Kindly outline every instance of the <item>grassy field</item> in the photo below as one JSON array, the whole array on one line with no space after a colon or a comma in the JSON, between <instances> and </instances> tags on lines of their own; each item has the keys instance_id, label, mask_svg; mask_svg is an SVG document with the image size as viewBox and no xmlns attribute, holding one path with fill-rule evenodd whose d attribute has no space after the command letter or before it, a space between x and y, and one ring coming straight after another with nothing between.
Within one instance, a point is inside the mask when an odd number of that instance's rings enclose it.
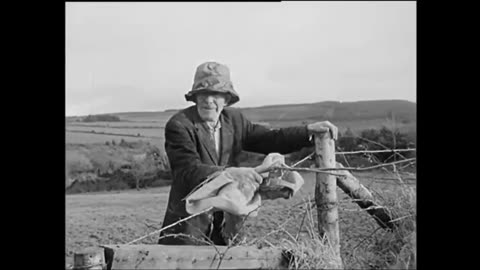
<instances>
[{"instance_id":1,"label":"grassy field","mask_svg":"<svg viewBox=\"0 0 480 270\"><path fill-rule=\"evenodd\" d=\"M66 131L65 140L66 144L90 144L110 142L114 139L116 143L119 143L122 139L129 142L136 141L148 141L160 148L163 148L164 140L163 136L157 138L147 137L128 136L122 135L117 135L94 133L72 132Z\"/></svg>"},{"instance_id":2,"label":"grassy field","mask_svg":"<svg viewBox=\"0 0 480 270\"><path fill-rule=\"evenodd\" d=\"M160 228L167 203L169 187L162 187L137 191L107 192L84 194L66 195L66 248L65 252L67 263L72 263L74 252L86 247L102 244L123 244ZM381 230L371 217L365 211L360 211L357 205L349 201L347 195L338 188L341 248L342 258L346 269L383 269L398 262L395 255L390 255L388 248L394 249L397 241L394 234ZM282 225L287 232L281 231L267 236L261 244L270 243L274 245L281 245L284 240L289 239L288 234L297 235L305 210L295 204L301 204L307 198L314 198L315 175L311 173L303 174L306 183L294 197L288 200L282 199L264 201L257 217L248 219L244 227L246 237L245 241L255 241L277 229ZM398 204L403 202L405 190L415 191L414 181L407 185L401 185L393 180L373 180L372 177L386 177L384 172L354 174L375 194L376 199L383 203L388 204L394 201L400 209L409 208ZM399 252L408 252L412 250L404 247L416 238L408 231L401 237L409 240L404 243ZM309 241L307 230L304 225L299 234L299 241ZM146 244L155 244L158 236L156 235L139 242ZM316 221L316 211L313 211L313 221ZM414 223L414 219L410 217L410 221ZM410 203L415 202L415 197Z\"/></svg>"},{"instance_id":3,"label":"grassy field","mask_svg":"<svg viewBox=\"0 0 480 270\"><path fill-rule=\"evenodd\" d=\"M83 127L99 127L122 128L161 128L165 126L166 121L158 121L153 120L149 121L144 121L140 122L136 121L131 121L109 122L100 122L102 121L96 122L66 122L66 125L70 127L78 126Z\"/></svg>"},{"instance_id":4,"label":"grassy field","mask_svg":"<svg viewBox=\"0 0 480 270\"><path fill-rule=\"evenodd\" d=\"M173 114L168 112L152 117L150 113L120 113L119 115L123 121L117 122L79 122L67 120L65 125L66 131L65 138L66 144L94 144L110 142L113 140L118 144L122 139L128 142L141 141L147 141L161 149L164 149L164 127L169 118Z\"/></svg>"},{"instance_id":5,"label":"grassy field","mask_svg":"<svg viewBox=\"0 0 480 270\"><path fill-rule=\"evenodd\" d=\"M66 143L76 143L80 144L91 143L103 143L107 141L123 139L127 141L147 140L159 146L164 144L164 125L166 123L157 123L154 125L148 122L138 122L134 123L128 122L113 122L107 126L105 123L85 123L81 124L75 123L66 125ZM357 120L334 122L340 132L344 133L348 127L354 132L359 132L365 129L376 129L389 124L385 119L371 119L367 120ZM313 122L311 121L287 120L285 121L272 121L267 123L274 128L280 127L295 126ZM397 123L397 128L402 132L407 132L416 130L416 123L411 123L407 124ZM141 135L137 137L138 133Z\"/></svg>"},{"instance_id":6,"label":"grassy field","mask_svg":"<svg viewBox=\"0 0 480 270\"><path fill-rule=\"evenodd\" d=\"M92 127L75 126L71 127L67 127L67 131L72 131L72 133L76 132L86 132L86 133L94 131L96 133L114 134L129 135L136 136L141 135L138 137L150 137L162 139L164 136L164 128L122 128L100 127Z\"/></svg>"}]
</instances>

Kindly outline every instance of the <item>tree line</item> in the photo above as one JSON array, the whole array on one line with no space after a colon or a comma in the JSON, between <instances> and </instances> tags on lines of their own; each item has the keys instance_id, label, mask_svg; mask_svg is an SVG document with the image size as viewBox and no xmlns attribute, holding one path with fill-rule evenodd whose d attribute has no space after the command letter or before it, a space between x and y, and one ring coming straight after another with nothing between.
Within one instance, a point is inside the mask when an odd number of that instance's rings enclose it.
<instances>
[{"instance_id":1,"label":"tree line","mask_svg":"<svg viewBox=\"0 0 480 270\"><path fill-rule=\"evenodd\" d=\"M336 142L336 152L366 151L375 150L400 149L416 148L416 132L402 132L397 129L391 129L384 126L378 129L366 129L359 132L355 133L349 128L343 133L339 132L337 141ZM350 158L353 163L362 164L366 164L360 160L362 159L372 161L373 158L376 162L391 162L393 158L393 153L385 152L383 153L376 153L365 155L357 155ZM289 159L294 162L305 157L314 151L314 146L306 147L299 151L290 154ZM403 157L408 158L415 157L415 151L407 152L400 153ZM340 156L339 161L343 160ZM400 156L397 155L397 161ZM313 164L312 160L309 165Z\"/></svg>"},{"instance_id":2,"label":"tree line","mask_svg":"<svg viewBox=\"0 0 480 270\"><path fill-rule=\"evenodd\" d=\"M122 120L118 117L118 116L106 114L101 114L103 115L89 115L85 117L80 121L82 122L118 122Z\"/></svg>"}]
</instances>

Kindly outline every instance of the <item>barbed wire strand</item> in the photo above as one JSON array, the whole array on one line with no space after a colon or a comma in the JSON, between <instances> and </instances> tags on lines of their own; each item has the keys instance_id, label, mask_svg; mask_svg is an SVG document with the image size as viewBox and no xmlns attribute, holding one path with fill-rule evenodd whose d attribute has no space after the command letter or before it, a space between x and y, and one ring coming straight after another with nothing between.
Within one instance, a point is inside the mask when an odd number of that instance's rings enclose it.
<instances>
[{"instance_id":1,"label":"barbed wire strand","mask_svg":"<svg viewBox=\"0 0 480 270\"><path fill-rule=\"evenodd\" d=\"M280 167L283 168L281 169L296 171L304 171L317 172L321 173L331 171L363 171L370 170L378 168L390 166L396 164L408 162L410 162L417 159L415 158L411 158L409 159L401 160L399 161L382 164L368 167L353 167L333 168L324 168L320 169L306 168L295 168L287 166ZM338 176L342 176L344 175L340 175Z\"/></svg>"},{"instance_id":2,"label":"barbed wire strand","mask_svg":"<svg viewBox=\"0 0 480 270\"><path fill-rule=\"evenodd\" d=\"M416 151L416 149L414 148L409 148L407 149L398 149L380 150L364 150L354 151L340 152L336 152L336 154L341 154L345 155L367 153L386 153L403 152L407 152Z\"/></svg>"},{"instance_id":3,"label":"barbed wire strand","mask_svg":"<svg viewBox=\"0 0 480 270\"><path fill-rule=\"evenodd\" d=\"M394 165L395 164L409 162L414 160L417 158L413 158L374 166L361 168L362 167L354 167L332 168L315 169L309 168L296 168L294 167L302 163L313 156L316 152L313 152L291 166L282 166L281 169L295 171L305 171L319 173L326 173L338 176L345 176L342 174L336 174L328 172L329 171L341 170L342 171L362 171ZM159 233L180 223L188 220L194 217L204 213L208 212L214 208L210 207L195 214L186 217L158 230L156 230L146 235L128 242L126 245L129 245L151 236L151 235ZM388 150L387 152L402 150L412 151L415 149L396 149L392 150ZM355 154L359 152L372 152L370 151L356 151ZM200 184L204 184L208 181L204 181ZM383 150L372 150L376 152ZM344 155L347 153L339 153ZM210 180L209 178L205 180Z\"/></svg>"},{"instance_id":4,"label":"barbed wire strand","mask_svg":"<svg viewBox=\"0 0 480 270\"><path fill-rule=\"evenodd\" d=\"M178 220L178 221L171 224L158 230L152 232L146 235L126 243L126 245L129 245L139 241L150 236L154 234L159 233L180 223L199 215L207 212L213 209L213 207L210 207L200 212L193 214L185 218Z\"/></svg>"},{"instance_id":5,"label":"barbed wire strand","mask_svg":"<svg viewBox=\"0 0 480 270\"><path fill-rule=\"evenodd\" d=\"M178 220L178 221L158 230L156 230L146 235L131 241L125 245L129 245L139 241L146 238L150 236L161 232L178 224L201 214L208 212L214 208L210 207L198 213L189 216L183 219ZM309 158L307 157L291 166L291 168L296 166L307 159ZM204 185L207 181L207 180L211 180L212 177L208 177L207 179L203 181L200 185ZM194 188L194 190L198 189L199 188ZM259 208L258 206L256 210ZM313 155L313 154L314 153L310 154Z\"/></svg>"},{"instance_id":6,"label":"barbed wire strand","mask_svg":"<svg viewBox=\"0 0 480 270\"><path fill-rule=\"evenodd\" d=\"M382 144L371 140L360 136L346 136L344 137L353 138L357 138L365 141L368 142L372 143L381 147L385 149L390 149L390 148ZM402 155L399 153L394 153L394 155L396 155L400 156L400 157L405 159L406 157Z\"/></svg>"}]
</instances>

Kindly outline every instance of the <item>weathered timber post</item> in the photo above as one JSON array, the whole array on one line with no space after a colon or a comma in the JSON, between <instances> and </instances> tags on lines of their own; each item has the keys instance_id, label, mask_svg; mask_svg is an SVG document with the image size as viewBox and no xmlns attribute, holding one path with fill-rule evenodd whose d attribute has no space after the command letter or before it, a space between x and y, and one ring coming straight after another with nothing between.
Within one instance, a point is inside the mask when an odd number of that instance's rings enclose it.
<instances>
[{"instance_id":1,"label":"weathered timber post","mask_svg":"<svg viewBox=\"0 0 480 270\"><path fill-rule=\"evenodd\" d=\"M95 247L86 248L86 249L79 253L74 253L74 262L73 269L78 270L99 270L106 269L105 257L103 248Z\"/></svg>"},{"instance_id":2,"label":"weathered timber post","mask_svg":"<svg viewBox=\"0 0 480 270\"><path fill-rule=\"evenodd\" d=\"M117 270L126 269L153 269L157 270L164 269L288 269L288 260L284 255L282 248L269 248L265 247L260 249L255 246L235 246L231 247L223 246L216 246L168 245L143 245L108 245L102 246L105 250L105 257L108 265L107 269Z\"/></svg>"},{"instance_id":3,"label":"weathered timber post","mask_svg":"<svg viewBox=\"0 0 480 270\"><path fill-rule=\"evenodd\" d=\"M338 209L336 187L336 176L323 173L316 173L315 198L318 216L318 226L320 237L326 237L337 255L337 262L336 264L338 268L343 268L342 261L340 255L339 222L338 224ZM315 142L316 164L319 168L336 168L335 151L335 143L329 132L323 133L315 133Z\"/></svg>"},{"instance_id":4,"label":"weathered timber post","mask_svg":"<svg viewBox=\"0 0 480 270\"><path fill-rule=\"evenodd\" d=\"M361 184L357 178L353 176L350 172L345 170L346 171L336 171L337 174L343 174L343 177L337 177L337 183L338 187L344 191L348 195L355 200L356 204L360 206L362 209L366 209L367 213L371 215L377 223L380 226L385 229L395 229L397 225L396 223L392 221L394 218L392 213L386 208L381 206L374 202L374 198L372 194L366 187ZM340 163L336 163L337 168L343 168L344 166Z\"/></svg>"}]
</instances>

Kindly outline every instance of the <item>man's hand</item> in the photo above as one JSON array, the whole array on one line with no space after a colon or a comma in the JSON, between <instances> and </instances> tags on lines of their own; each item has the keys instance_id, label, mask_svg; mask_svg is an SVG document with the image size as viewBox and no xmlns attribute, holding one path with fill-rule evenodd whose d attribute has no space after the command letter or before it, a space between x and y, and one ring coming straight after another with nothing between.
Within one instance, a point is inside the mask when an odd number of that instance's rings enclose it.
<instances>
[{"instance_id":1,"label":"man's hand","mask_svg":"<svg viewBox=\"0 0 480 270\"><path fill-rule=\"evenodd\" d=\"M282 155L278 153L269 153L265 158L261 165L255 167L255 171L261 174L264 173L268 171L273 167L280 167L285 164L285 157Z\"/></svg>"},{"instance_id":2,"label":"man's hand","mask_svg":"<svg viewBox=\"0 0 480 270\"><path fill-rule=\"evenodd\" d=\"M250 181L255 184L261 184L263 180L262 176L253 169L255 168L245 167L230 167L225 169L225 172L229 173L234 179L240 182L249 181Z\"/></svg>"},{"instance_id":3,"label":"man's hand","mask_svg":"<svg viewBox=\"0 0 480 270\"><path fill-rule=\"evenodd\" d=\"M323 133L328 131L332 132L330 134L334 140L337 140L338 138L338 128L328 121L321 121L323 122L318 122L310 124L307 125L307 128L310 133Z\"/></svg>"}]
</instances>

